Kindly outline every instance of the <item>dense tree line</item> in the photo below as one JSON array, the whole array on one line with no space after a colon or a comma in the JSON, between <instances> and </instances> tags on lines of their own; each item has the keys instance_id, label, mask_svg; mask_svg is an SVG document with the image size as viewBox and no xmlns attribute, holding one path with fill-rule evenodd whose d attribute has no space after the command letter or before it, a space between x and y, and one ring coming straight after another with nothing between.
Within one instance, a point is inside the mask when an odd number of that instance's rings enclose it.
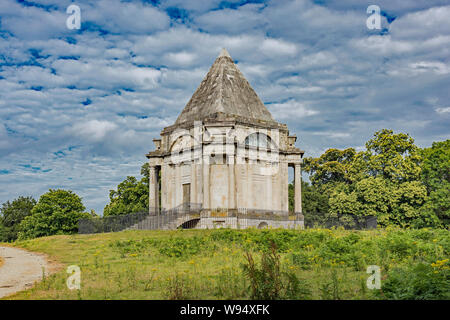
<instances>
[{"instance_id":1,"label":"dense tree line","mask_svg":"<svg viewBox=\"0 0 450 320\"><path fill-rule=\"evenodd\" d=\"M329 216L346 215L351 214L361 216L376 215L381 226L396 225L403 227L448 227L450 215L450 182L449 178L450 162L450 140L435 143L429 148L421 149L416 146L413 139L407 134L401 133L396 134L391 130L384 129L375 133L373 138L366 143L366 150L358 152L353 148L341 150L335 149L329 149L318 158L304 158L304 170L309 174L310 184L303 183L303 210L307 216L325 212ZM289 194L293 197L293 191Z\"/></svg>"}]
</instances>

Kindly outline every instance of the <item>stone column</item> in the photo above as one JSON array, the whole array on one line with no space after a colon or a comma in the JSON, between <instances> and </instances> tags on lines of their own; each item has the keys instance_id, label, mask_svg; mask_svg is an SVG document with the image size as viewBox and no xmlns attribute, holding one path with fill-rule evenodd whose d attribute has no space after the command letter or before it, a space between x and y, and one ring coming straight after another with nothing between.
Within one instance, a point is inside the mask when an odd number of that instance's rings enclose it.
<instances>
[{"instance_id":1,"label":"stone column","mask_svg":"<svg viewBox=\"0 0 450 320\"><path fill-rule=\"evenodd\" d=\"M228 202L228 206L231 210L232 209L236 208L236 194L235 173L235 166L234 155L232 156L228 156L227 161L228 168L229 184L229 190L228 195L229 197Z\"/></svg>"},{"instance_id":2,"label":"stone column","mask_svg":"<svg viewBox=\"0 0 450 320\"><path fill-rule=\"evenodd\" d=\"M294 185L295 189L294 198L295 199L294 204L294 210L296 214L301 213L302 213L301 191L301 165L297 162L294 166Z\"/></svg>"},{"instance_id":3,"label":"stone column","mask_svg":"<svg viewBox=\"0 0 450 320\"><path fill-rule=\"evenodd\" d=\"M271 176L272 164L270 163L268 164L262 164L262 170L266 170L265 172L263 171L265 175L266 181L265 180L266 186L266 208L269 209L274 209L273 207L275 202L274 199L275 198L273 194L272 193L272 174Z\"/></svg>"},{"instance_id":4,"label":"stone column","mask_svg":"<svg viewBox=\"0 0 450 320\"><path fill-rule=\"evenodd\" d=\"M157 178L157 174L156 167L154 166L150 166L149 169L149 212L152 213L156 212L158 205L158 193Z\"/></svg>"},{"instance_id":5,"label":"stone column","mask_svg":"<svg viewBox=\"0 0 450 320\"><path fill-rule=\"evenodd\" d=\"M197 173L195 161L192 161L191 164L191 193L190 198L191 196L190 202L193 203L197 203Z\"/></svg>"},{"instance_id":6,"label":"stone column","mask_svg":"<svg viewBox=\"0 0 450 320\"><path fill-rule=\"evenodd\" d=\"M210 209L210 168L209 155L203 158L202 168L203 172L202 171L203 181L203 208L206 209Z\"/></svg>"},{"instance_id":7,"label":"stone column","mask_svg":"<svg viewBox=\"0 0 450 320\"><path fill-rule=\"evenodd\" d=\"M247 209L254 208L253 203L253 192L252 187L253 171L253 167L250 163L251 160L249 159L246 166L246 174L247 178L246 189L246 196L247 200L246 201L246 207Z\"/></svg>"},{"instance_id":8,"label":"stone column","mask_svg":"<svg viewBox=\"0 0 450 320\"><path fill-rule=\"evenodd\" d=\"M279 162L279 185L278 183L280 194L280 210L285 211L289 211L289 191L288 193L289 185L289 179L288 175L289 167L289 162L288 164L285 160Z\"/></svg>"},{"instance_id":9,"label":"stone column","mask_svg":"<svg viewBox=\"0 0 450 320\"><path fill-rule=\"evenodd\" d=\"M175 206L178 206L182 204L183 202L183 191L181 175L181 169L182 163L177 163L175 166L175 203L174 201Z\"/></svg>"}]
</instances>

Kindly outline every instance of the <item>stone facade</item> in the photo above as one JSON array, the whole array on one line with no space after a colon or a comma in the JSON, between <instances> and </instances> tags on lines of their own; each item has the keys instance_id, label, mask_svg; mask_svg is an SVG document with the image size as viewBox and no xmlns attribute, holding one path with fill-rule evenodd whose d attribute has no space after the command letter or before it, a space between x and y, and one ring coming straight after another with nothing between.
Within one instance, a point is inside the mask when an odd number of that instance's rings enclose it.
<instances>
[{"instance_id":1,"label":"stone facade","mask_svg":"<svg viewBox=\"0 0 450 320\"><path fill-rule=\"evenodd\" d=\"M288 215L288 166L294 167L295 194L295 214L301 214L301 167L303 151L295 147L296 135L291 136L286 125L276 122L232 60L227 51L223 50L204 79L174 124L162 130L160 139L154 139L155 150L147 154L150 166L150 190L149 205L152 212L157 211L160 207L168 209L190 204L201 204L203 218L214 209L221 208L229 211L266 212L279 216ZM204 226L209 224L206 219L198 225Z\"/></svg>"}]
</instances>

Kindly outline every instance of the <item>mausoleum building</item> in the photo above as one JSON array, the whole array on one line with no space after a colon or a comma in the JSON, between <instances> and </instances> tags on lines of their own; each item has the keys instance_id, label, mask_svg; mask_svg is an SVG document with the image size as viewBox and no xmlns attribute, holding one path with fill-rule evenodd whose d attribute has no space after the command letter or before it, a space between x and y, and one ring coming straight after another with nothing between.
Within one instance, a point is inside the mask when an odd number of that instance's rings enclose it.
<instances>
[{"instance_id":1,"label":"mausoleum building","mask_svg":"<svg viewBox=\"0 0 450 320\"><path fill-rule=\"evenodd\" d=\"M290 134L286 125L276 121L235 64L224 48L211 67L209 71L173 125L162 130L160 139L154 139L155 149L147 154L150 167L149 204L150 212L159 212L161 208L168 209L194 205L201 209L202 217L209 217L211 213L223 210L228 212L262 213L288 217L288 167L294 167L295 202L294 210L297 215L302 214L301 197L301 168L303 151L295 147L296 136Z\"/></svg>"}]
</instances>

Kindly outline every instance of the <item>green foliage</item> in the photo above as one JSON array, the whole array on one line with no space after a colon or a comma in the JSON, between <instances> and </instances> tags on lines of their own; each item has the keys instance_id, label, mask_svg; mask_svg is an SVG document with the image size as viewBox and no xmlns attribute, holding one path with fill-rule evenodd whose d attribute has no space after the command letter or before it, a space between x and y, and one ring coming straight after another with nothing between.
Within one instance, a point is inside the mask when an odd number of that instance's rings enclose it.
<instances>
[{"instance_id":1,"label":"green foliage","mask_svg":"<svg viewBox=\"0 0 450 320\"><path fill-rule=\"evenodd\" d=\"M302 194L302 208L306 218L310 219L320 213L324 213L329 211L329 205L328 201L329 197L328 191L329 189L324 188L319 185L312 185L307 182L302 180L302 186L301 190ZM289 210L290 212L294 212L294 184L289 184L288 190Z\"/></svg>"},{"instance_id":2,"label":"green foliage","mask_svg":"<svg viewBox=\"0 0 450 320\"><path fill-rule=\"evenodd\" d=\"M108 245L119 252L120 252L122 258L123 258L130 254L134 254L141 253L148 249L149 245L153 243L153 241L151 240L143 239L139 241L134 240L130 239L131 240L118 240L113 242Z\"/></svg>"},{"instance_id":3,"label":"green foliage","mask_svg":"<svg viewBox=\"0 0 450 320\"><path fill-rule=\"evenodd\" d=\"M330 216L338 216L349 215L364 216L373 215L378 217L378 225L383 226L396 225L404 227L422 228L427 227L448 227L450 212L450 185L449 181L450 163L450 139L444 142L434 143L432 148L421 150L414 144L414 140L407 134L401 133L395 134L392 130L384 129L375 133L373 138L366 143L366 151L357 152L351 148L343 150L330 149L318 158L305 158L305 169L309 172L314 194L312 203L317 205L304 209L306 221L319 220L320 215L314 214L318 207L326 209Z\"/></svg>"},{"instance_id":4,"label":"green foliage","mask_svg":"<svg viewBox=\"0 0 450 320\"><path fill-rule=\"evenodd\" d=\"M179 274L175 274L175 276L168 278L164 294L166 299L171 300L186 300L192 297L193 293L190 284L189 280L184 276Z\"/></svg>"},{"instance_id":5,"label":"green foliage","mask_svg":"<svg viewBox=\"0 0 450 320\"><path fill-rule=\"evenodd\" d=\"M382 283L381 291L377 294L382 298L386 299L405 300L436 300L440 299L445 300L450 300L450 274L448 266L448 259L438 261L432 264L424 263L420 263L416 265L399 268L395 268L390 271L386 279Z\"/></svg>"},{"instance_id":6,"label":"green foliage","mask_svg":"<svg viewBox=\"0 0 450 320\"><path fill-rule=\"evenodd\" d=\"M270 230L262 230L252 229L244 230L247 232L236 232L236 230L228 229L220 229L211 236L215 240L220 240L229 243L233 243L242 245L248 248L255 248L261 251L267 251L271 250L271 245L273 242L276 246L278 251L282 252L286 252L295 234L287 230L282 229Z\"/></svg>"},{"instance_id":7,"label":"green foliage","mask_svg":"<svg viewBox=\"0 0 450 320\"><path fill-rule=\"evenodd\" d=\"M143 211L148 211L149 191L149 164L145 163L141 168L141 175L143 176L139 182L134 176L129 176L117 186L117 190L110 190L110 203L105 206L104 211L104 216L111 216L127 214Z\"/></svg>"},{"instance_id":8,"label":"green foliage","mask_svg":"<svg viewBox=\"0 0 450 320\"><path fill-rule=\"evenodd\" d=\"M276 249L276 245L272 243L270 251L266 251L262 253L261 262L259 266L255 262L252 254L246 251L246 263L242 265L243 272L249 280L250 284L250 299L266 300L287 299L304 299L309 297L310 292L305 283L296 276L295 273L283 270L280 260L280 256Z\"/></svg>"},{"instance_id":9,"label":"green foliage","mask_svg":"<svg viewBox=\"0 0 450 320\"><path fill-rule=\"evenodd\" d=\"M423 158L421 179L427 189L428 197L421 214L437 218L442 226L450 226L450 139L440 142L434 142L431 148L424 148L421 152Z\"/></svg>"},{"instance_id":10,"label":"green foliage","mask_svg":"<svg viewBox=\"0 0 450 320\"><path fill-rule=\"evenodd\" d=\"M219 297L222 297L227 300L247 297L248 291L248 285L247 280L238 268L233 267L233 268L223 268L217 277L217 285L215 295Z\"/></svg>"},{"instance_id":11,"label":"green foliage","mask_svg":"<svg viewBox=\"0 0 450 320\"><path fill-rule=\"evenodd\" d=\"M214 230L134 231L88 235L56 236L18 242L14 244L32 251L44 252L65 263L79 265L83 272L83 283L80 291L68 290L66 285L67 275L64 269L54 275L47 276L44 282L39 283L32 289L18 294L15 299L242 299L255 297L281 299L448 299L448 277L450 249L450 233L444 229L403 229L396 226L383 229L360 231L338 229L272 230L247 229L243 230L218 229ZM366 271L369 265L380 266L382 289L369 290L366 286L368 275ZM250 268L248 257L246 253L250 253L253 263L250 271L252 275L243 272L243 265ZM283 245L283 250L272 251L271 239ZM182 246L187 253L177 254L176 246ZM189 249L189 245L199 246L199 249ZM253 283L256 278L254 291L249 287ZM267 239L267 243L261 244L262 239Z\"/></svg>"},{"instance_id":12,"label":"green foliage","mask_svg":"<svg viewBox=\"0 0 450 320\"><path fill-rule=\"evenodd\" d=\"M10 202L3 203L0 209L0 242L8 242L16 240L18 236L19 225L24 218L30 215L32 209L36 203L36 200L31 197L22 197L22 196Z\"/></svg>"},{"instance_id":13,"label":"green foliage","mask_svg":"<svg viewBox=\"0 0 450 320\"><path fill-rule=\"evenodd\" d=\"M205 239L197 237L187 238L180 238L171 238L168 240L158 244L160 253L169 257L187 257L198 253L203 250L208 250L205 247Z\"/></svg>"},{"instance_id":14,"label":"green foliage","mask_svg":"<svg viewBox=\"0 0 450 320\"><path fill-rule=\"evenodd\" d=\"M363 153L366 161L369 176L379 177L396 182L414 181L418 180L421 171L420 164L421 158L418 147L414 143L414 139L407 134L402 133L394 134L392 130L383 129L374 134L374 138L369 140L366 144L367 151Z\"/></svg>"},{"instance_id":15,"label":"green foliage","mask_svg":"<svg viewBox=\"0 0 450 320\"><path fill-rule=\"evenodd\" d=\"M151 238L145 238L139 241L131 240L116 241L110 244L111 247L120 252L122 257L132 254L140 254L147 252L153 248L157 249L159 253L168 257L178 258L187 257L203 252L214 249L214 247L209 247L210 242L209 242L204 238L194 236L189 238L175 237L161 241Z\"/></svg>"},{"instance_id":16,"label":"green foliage","mask_svg":"<svg viewBox=\"0 0 450 320\"><path fill-rule=\"evenodd\" d=\"M342 298L342 291L340 283L343 281L338 277L338 273L336 269L332 269L328 281L327 281L320 286L320 295L322 300L341 300Z\"/></svg>"},{"instance_id":17,"label":"green foliage","mask_svg":"<svg viewBox=\"0 0 450 320\"><path fill-rule=\"evenodd\" d=\"M31 215L26 216L19 225L19 231L18 235L19 239L26 239L52 235L59 234L71 234L77 232L78 219L90 217L89 213L84 212L85 208L79 196L69 190L56 190L50 189L48 193L43 194L31 211Z\"/></svg>"},{"instance_id":18,"label":"green foliage","mask_svg":"<svg viewBox=\"0 0 450 320\"><path fill-rule=\"evenodd\" d=\"M351 167L354 161L357 152L352 148L350 148L343 150L333 149L329 149L318 158L304 158L304 167L305 171L310 173L311 177L311 182L314 184L321 184L345 182L351 182Z\"/></svg>"},{"instance_id":19,"label":"green foliage","mask_svg":"<svg viewBox=\"0 0 450 320\"><path fill-rule=\"evenodd\" d=\"M418 181L410 181L399 183L394 183L386 179L379 177L370 177L356 182L350 189L353 191L348 191L344 190L333 194L330 199L330 212L336 214L350 214L366 216L367 215L373 215L378 217L378 224L382 226L387 226L392 224L404 227L413 226L429 218L419 212L426 199L426 191L424 186Z\"/></svg>"}]
</instances>

